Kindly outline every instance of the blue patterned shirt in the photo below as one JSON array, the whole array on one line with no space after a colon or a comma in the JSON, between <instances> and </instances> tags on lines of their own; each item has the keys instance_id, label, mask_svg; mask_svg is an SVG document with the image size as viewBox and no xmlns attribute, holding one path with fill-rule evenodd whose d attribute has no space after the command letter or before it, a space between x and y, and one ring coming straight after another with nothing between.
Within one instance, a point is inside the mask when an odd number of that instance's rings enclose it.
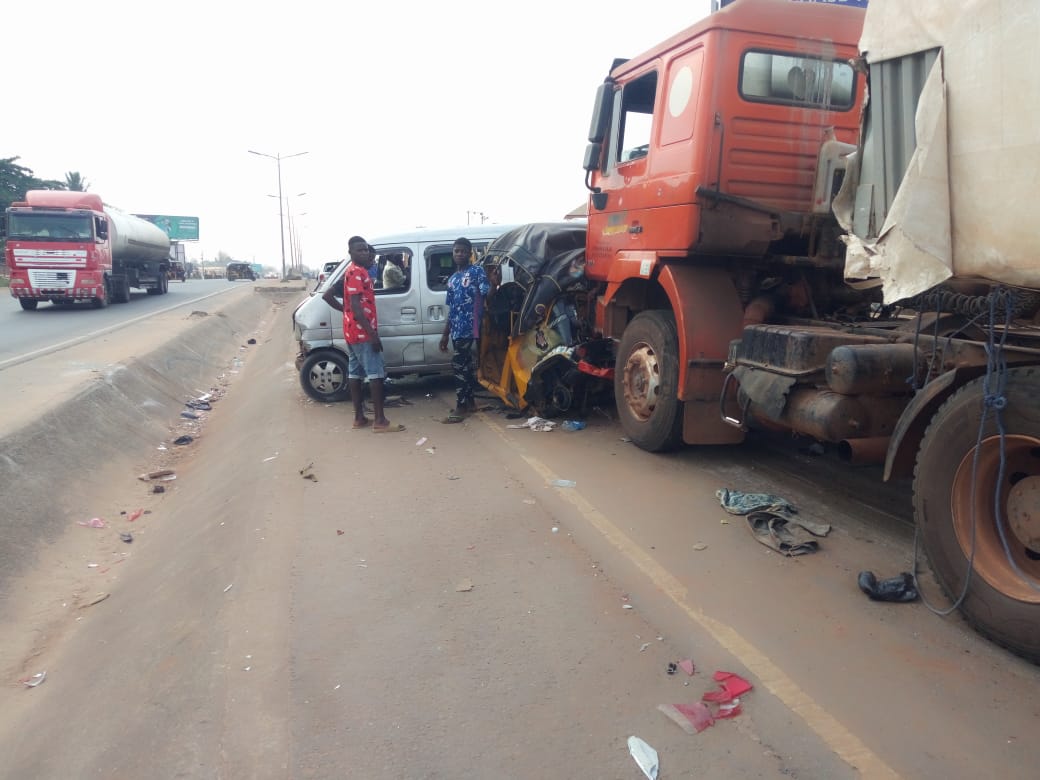
<instances>
[{"instance_id":1,"label":"blue patterned shirt","mask_svg":"<svg viewBox=\"0 0 1040 780\"><path fill-rule=\"evenodd\" d=\"M483 297L490 291L490 283L482 265L470 265L465 269L454 273L447 282L446 302L449 310L450 335L452 340L474 338L479 335L479 318L482 312Z\"/></svg>"}]
</instances>

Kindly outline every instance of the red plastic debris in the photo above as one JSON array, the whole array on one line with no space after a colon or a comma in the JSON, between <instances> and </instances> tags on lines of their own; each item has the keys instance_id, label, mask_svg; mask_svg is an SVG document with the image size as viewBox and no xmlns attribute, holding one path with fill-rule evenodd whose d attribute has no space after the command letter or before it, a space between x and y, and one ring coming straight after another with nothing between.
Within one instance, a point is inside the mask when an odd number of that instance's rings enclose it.
<instances>
[{"instance_id":1,"label":"red plastic debris","mask_svg":"<svg viewBox=\"0 0 1040 780\"><path fill-rule=\"evenodd\" d=\"M692 676L695 671L695 667L693 661L690 659L685 659L678 662L677 666L685 672L688 676Z\"/></svg>"},{"instance_id":2,"label":"red plastic debris","mask_svg":"<svg viewBox=\"0 0 1040 780\"><path fill-rule=\"evenodd\" d=\"M337 529L336 531L337 535L343 535L345 532L343 530Z\"/></svg>"},{"instance_id":3,"label":"red plastic debris","mask_svg":"<svg viewBox=\"0 0 1040 780\"><path fill-rule=\"evenodd\" d=\"M748 681L733 673L718 671L713 674L713 679L720 683L720 690L707 692L702 697L703 701L719 703L730 702L735 698L751 690L752 686Z\"/></svg>"},{"instance_id":4,"label":"red plastic debris","mask_svg":"<svg viewBox=\"0 0 1040 780\"><path fill-rule=\"evenodd\" d=\"M688 734L700 733L714 723L714 718L709 707L702 702L695 702L691 704L684 704L658 705L657 709L667 716Z\"/></svg>"}]
</instances>

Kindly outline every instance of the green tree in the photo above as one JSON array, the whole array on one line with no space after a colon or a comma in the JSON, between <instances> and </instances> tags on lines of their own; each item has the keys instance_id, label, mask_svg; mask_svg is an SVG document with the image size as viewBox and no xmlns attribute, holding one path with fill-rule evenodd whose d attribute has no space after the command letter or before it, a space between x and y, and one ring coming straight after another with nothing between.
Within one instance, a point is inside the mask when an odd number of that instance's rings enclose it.
<instances>
[{"instance_id":1,"label":"green tree","mask_svg":"<svg viewBox=\"0 0 1040 780\"><path fill-rule=\"evenodd\" d=\"M5 209L13 202L23 200L27 191L34 189L65 189L65 183L53 180L43 180L35 177L32 170L17 163L20 158L17 156L9 158L0 158L0 210Z\"/></svg>"},{"instance_id":2,"label":"green tree","mask_svg":"<svg viewBox=\"0 0 1040 780\"><path fill-rule=\"evenodd\" d=\"M83 178L78 171L71 171L65 173L65 188L70 191L85 192L89 190L89 182Z\"/></svg>"}]
</instances>

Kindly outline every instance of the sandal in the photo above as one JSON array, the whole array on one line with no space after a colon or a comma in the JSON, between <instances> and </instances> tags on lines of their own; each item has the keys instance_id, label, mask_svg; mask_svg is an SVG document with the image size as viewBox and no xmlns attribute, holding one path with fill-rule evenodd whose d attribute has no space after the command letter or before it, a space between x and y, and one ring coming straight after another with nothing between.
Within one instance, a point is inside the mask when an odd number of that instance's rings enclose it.
<instances>
[{"instance_id":1,"label":"sandal","mask_svg":"<svg viewBox=\"0 0 1040 780\"><path fill-rule=\"evenodd\" d=\"M402 424L391 424L387 426L381 427L373 426L373 433L383 433L400 432L405 430L405 426Z\"/></svg>"},{"instance_id":2,"label":"sandal","mask_svg":"<svg viewBox=\"0 0 1040 780\"><path fill-rule=\"evenodd\" d=\"M439 421L444 424L456 424L464 422L465 418L463 415L456 414L451 412L449 415Z\"/></svg>"}]
</instances>

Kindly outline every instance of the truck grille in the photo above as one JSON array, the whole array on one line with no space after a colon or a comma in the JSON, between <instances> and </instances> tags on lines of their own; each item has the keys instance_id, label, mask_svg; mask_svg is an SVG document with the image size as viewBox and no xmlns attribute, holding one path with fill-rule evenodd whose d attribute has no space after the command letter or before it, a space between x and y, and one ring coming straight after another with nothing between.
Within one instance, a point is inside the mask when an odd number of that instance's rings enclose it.
<instances>
[{"instance_id":1,"label":"truck grille","mask_svg":"<svg viewBox=\"0 0 1040 780\"><path fill-rule=\"evenodd\" d=\"M72 289L75 284L76 272L71 270L67 271L44 269L29 269L29 275L30 283L34 288L41 289Z\"/></svg>"}]
</instances>

